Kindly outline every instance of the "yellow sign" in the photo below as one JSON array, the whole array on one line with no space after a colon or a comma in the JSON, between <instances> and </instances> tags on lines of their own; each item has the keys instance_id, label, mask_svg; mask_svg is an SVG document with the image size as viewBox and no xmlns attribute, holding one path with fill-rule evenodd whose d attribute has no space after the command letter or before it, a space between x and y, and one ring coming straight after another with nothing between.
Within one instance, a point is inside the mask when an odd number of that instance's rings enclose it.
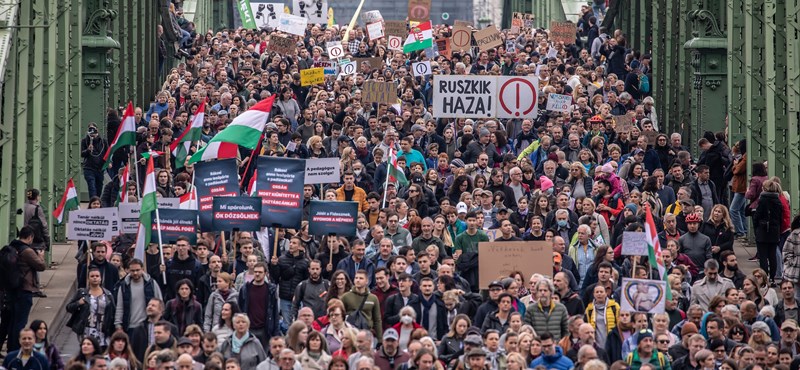
<instances>
[{"instance_id":1,"label":"yellow sign","mask_svg":"<svg viewBox=\"0 0 800 370\"><path fill-rule=\"evenodd\" d=\"M311 68L309 69L304 69L300 71L301 75L301 86L308 86L313 85L320 84L324 83L324 68Z\"/></svg>"}]
</instances>

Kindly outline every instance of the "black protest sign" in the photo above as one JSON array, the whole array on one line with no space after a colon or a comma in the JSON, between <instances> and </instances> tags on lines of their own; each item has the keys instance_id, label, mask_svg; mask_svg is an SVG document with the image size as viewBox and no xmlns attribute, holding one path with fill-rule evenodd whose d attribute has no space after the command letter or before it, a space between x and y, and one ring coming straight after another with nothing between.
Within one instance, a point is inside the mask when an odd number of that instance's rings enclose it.
<instances>
[{"instance_id":1,"label":"black protest sign","mask_svg":"<svg viewBox=\"0 0 800 370\"><path fill-rule=\"evenodd\" d=\"M261 209L262 211L261 199L257 197L214 197L213 202L213 223L214 231L231 231L235 230L244 231L256 231L260 229L261 225Z\"/></svg>"},{"instance_id":2,"label":"black protest sign","mask_svg":"<svg viewBox=\"0 0 800 370\"><path fill-rule=\"evenodd\" d=\"M158 216L158 222L154 221L152 224L152 231L151 236L154 242L158 242L158 230L160 225L160 233L164 244L176 243L178 237L183 236L188 238L191 245L195 245L197 241L197 231L196 227L198 211L194 210L168 209L159 209Z\"/></svg>"},{"instance_id":3,"label":"black protest sign","mask_svg":"<svg viewBox=\"0 0 800 370\"><path fill-rule=\"evenodd\" d=\"M275 226L296 229L300 229L303 213L303 190L306 166L304 160L300 159L262 156L258 157L256 187L258 197L262 199L261 221L263 226Z\"/></svg>"},{"instance_id":4,"label":"black protest sign","mask_svg":"<svg viewBox=\"0 0 800 370\"><path fill-rule=\"evenodd\" d=\"M197 191L198 203L198 207L200 218L200 230L207 231L213 230L213 221L211 212L213 207L213 197L231 197L239 195L238 170L236 159L230 159L220 160L205 162L199 162L195 164L195 184Z\"/></svg>"},{"instance_id":5,"label":"black protest sign","mask_svg":"<svg viewBox=\"0 0 800 370\"><path fill-rule=\"evenodd\" d=\"M310 205L309 220L309 234L314 235L335 235L339 236L352 237L356 235L356 223L358 212L358 202L329 201L317 201L313 200Z\"/></svg>"}]
</instances>

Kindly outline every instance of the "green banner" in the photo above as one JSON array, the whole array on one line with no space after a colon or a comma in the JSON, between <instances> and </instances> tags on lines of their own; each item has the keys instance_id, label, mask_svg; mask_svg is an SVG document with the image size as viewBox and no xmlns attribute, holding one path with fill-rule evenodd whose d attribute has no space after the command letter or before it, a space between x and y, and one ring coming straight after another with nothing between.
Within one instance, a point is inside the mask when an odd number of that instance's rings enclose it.
<instances>
[{"instance_id":1,"label":"green banner","mask_svg":"<svg viewBox=\"0 0 800 370\"><path fill-rule=\"evenodd\" d=\"M250 0L237 0L238 4L238 8L242 21L244 29L258 29L254 18L252 9L250 5Z\"/></svg>"}]
</instances>

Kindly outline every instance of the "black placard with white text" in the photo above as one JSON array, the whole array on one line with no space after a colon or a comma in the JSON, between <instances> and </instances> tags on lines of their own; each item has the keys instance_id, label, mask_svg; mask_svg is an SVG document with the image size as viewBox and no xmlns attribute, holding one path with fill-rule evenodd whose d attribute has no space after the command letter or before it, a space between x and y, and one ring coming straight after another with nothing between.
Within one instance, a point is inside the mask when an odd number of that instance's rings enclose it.
<instances>
[{"instance_id":1,"label":"black placard with white text","mask_svg":"<svg viewBox=\"0 0 800 370\"><path fill-rule=\"evenodd\" d=\"M200 229L203 231L209 231L214 230L212 217L213 201L213 197L233 197L239 195L238 170L236 159L229 159L203 162L199 162L195 164L195 184L197 191L199 216L200 218Z\"/></svg>"}]
</instances>

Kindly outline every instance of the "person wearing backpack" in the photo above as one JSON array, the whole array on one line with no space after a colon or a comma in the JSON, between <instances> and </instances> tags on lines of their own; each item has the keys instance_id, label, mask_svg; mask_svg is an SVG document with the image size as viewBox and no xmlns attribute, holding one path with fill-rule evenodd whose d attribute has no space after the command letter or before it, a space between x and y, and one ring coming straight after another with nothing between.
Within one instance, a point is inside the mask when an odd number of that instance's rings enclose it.
<instances>
[{"instance_id":1,"label":"person wearing backpack","mask_svg":"<svg viewBox=\"0 0 800 370\"><path fill-rule=\"evenodd\" d=\"M49 250L50 244L50 238L47 221L47 215L40 204L41 198L41 194L39 190L34 188L27 191L26 195L27 199L23 207L24 221L24 225L29 226L34 230L34 239L30 246L37 250Z\"/></svg>"},{"instance_id":2,"label":"person wearing backpack","mask_svg":"<svg viewBox=\"0 0 800 370\"><path fill-rule=\"evenodd\" d=\"M636 349L629 354L626 359L626 362L629 366L630 370L639 370L645 362L653 366L657 370L671 370L671 365L669 359L662 353L654 348L654 339L652 331L648 329L643 329L638 334L638 341Z\"/></svg>"},{"instance_id":3,"label":"person wearing backpack","mask_svg":"<svg viewBox=\"0 0 800 370\"><path fill-rule=\"evenodd\" d=\"M19 230L17 239L10 242L0 253L0 271L3 278L3 287L5 298L0 325L0 348L7 337L8 341L7 351L11 352L20 348L19 337L20 332L27 324L32 305L32 299L35 293L40 292L35 276L37 272L44 271L46 267L43 248L38 250L31 248L34 238L34 230L29 226L24 226Z\"/></svg>"},{"instance_id":4,"label":"person wearing backpack","mask_svg":"<svg viewBox=\"0 0 800 370\"><path fill-rule=\"evenodd\" d=\"M352 290L344 294L341 299L344 304L347 315L346 321L358 329L368 329L372 331L376 338L382 338L382 321L379 302L377 296L369 292L368 286L368 277L365 270L358 270L356 273Z\"/></svg>"}]
</instances>

